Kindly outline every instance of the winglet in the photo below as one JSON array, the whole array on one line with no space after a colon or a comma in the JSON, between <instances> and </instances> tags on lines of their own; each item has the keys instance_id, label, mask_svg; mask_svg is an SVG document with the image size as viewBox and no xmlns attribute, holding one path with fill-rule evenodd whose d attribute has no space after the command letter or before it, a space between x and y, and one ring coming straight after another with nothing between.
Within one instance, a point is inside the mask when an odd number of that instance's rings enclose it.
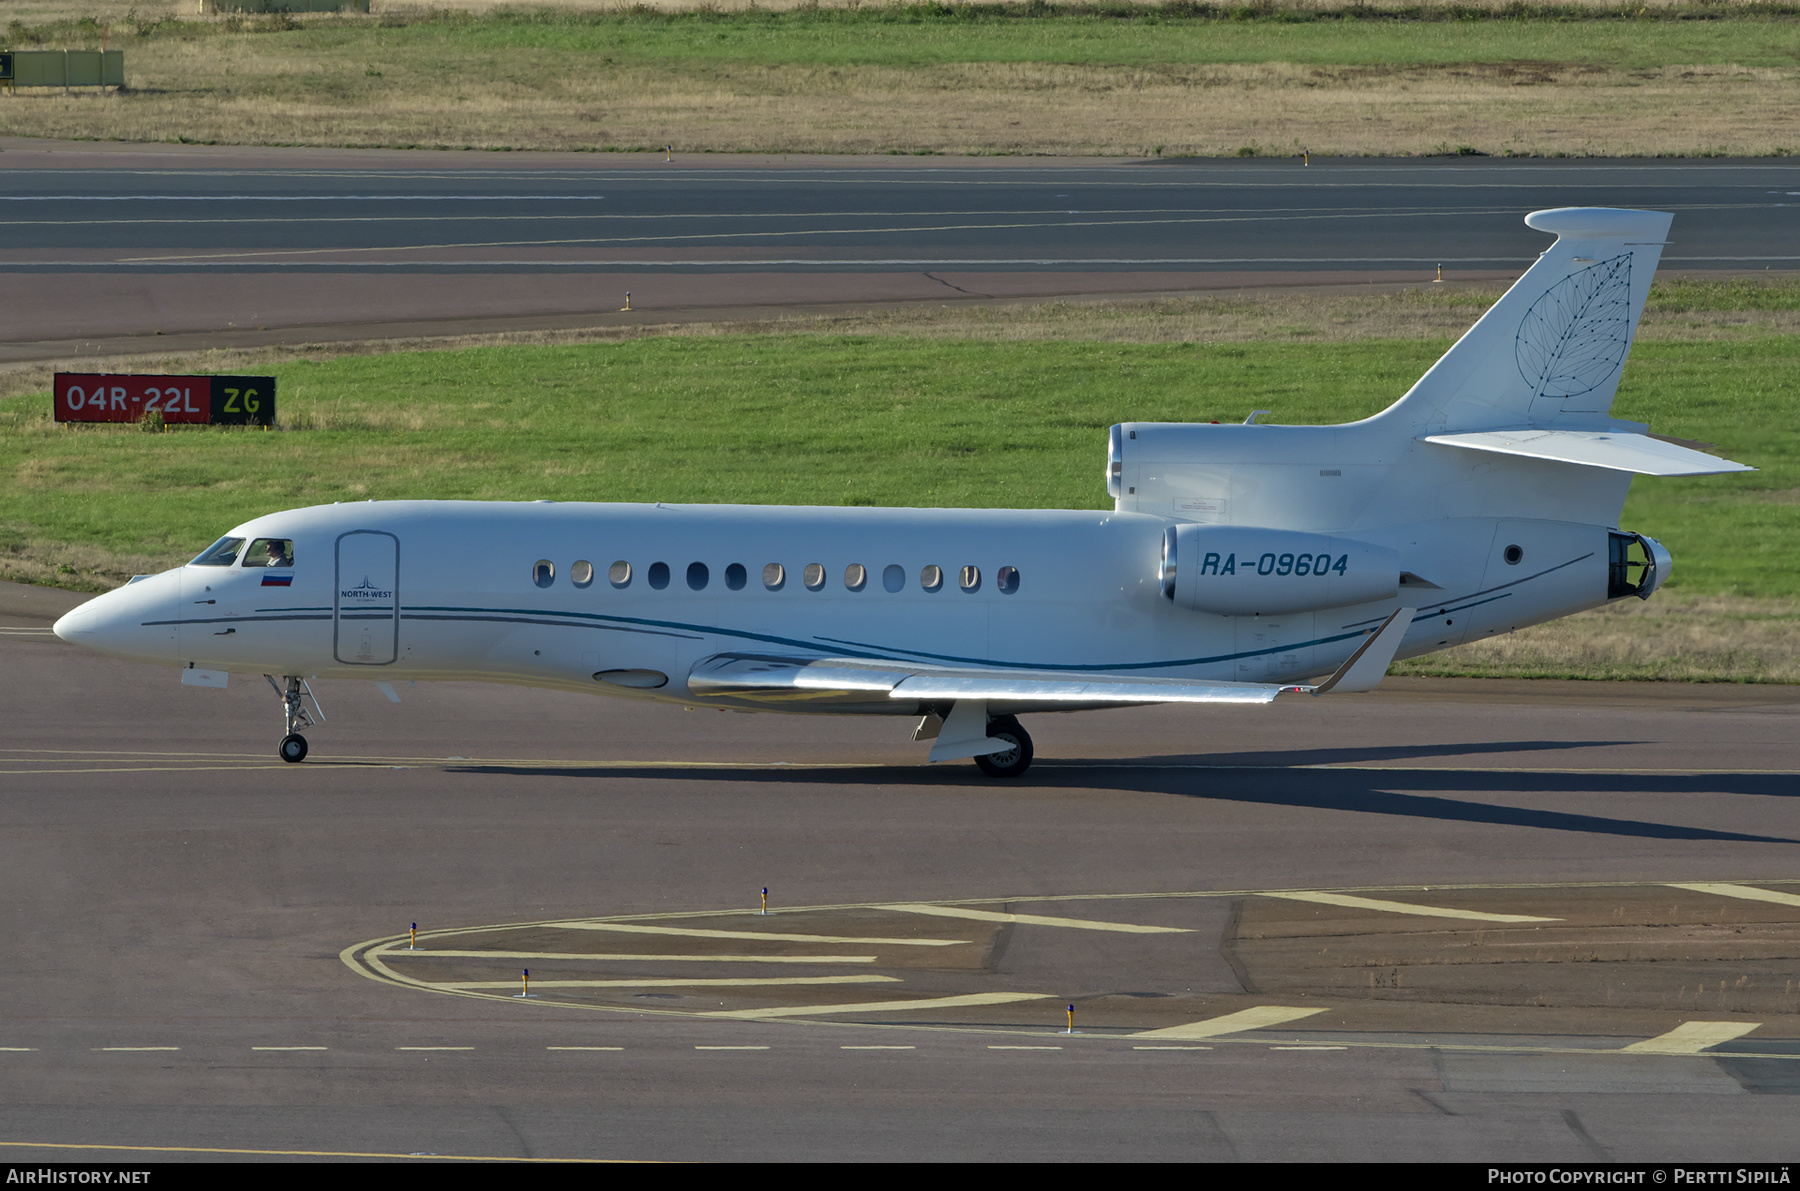
<instances>
[{"instance_id":1,"label":"winglet","mask_svg":"<svg viewBox=\"0 0 1800 1191\"><path fill-rule=\"evenodd\" d=\"M1373 690L1385 676L1416 612L1415 608L1399 608L1323 683L1311 688L1296 688L1314 695L1321 695L1335 691L1360 692Z\"/></svg>"}]
</instances>

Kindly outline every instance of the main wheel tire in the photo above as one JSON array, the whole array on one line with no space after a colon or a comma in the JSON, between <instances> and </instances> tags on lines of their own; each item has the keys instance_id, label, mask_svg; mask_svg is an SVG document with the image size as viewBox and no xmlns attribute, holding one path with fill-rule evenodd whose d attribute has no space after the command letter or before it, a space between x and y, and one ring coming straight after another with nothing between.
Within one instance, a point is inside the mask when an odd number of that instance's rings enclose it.
<instances>
[{"instance_id":1,"label":"main wheel tire","mask_svg":"<svg viewBox=\"0 0 1800 1191\"><path fill-rule=\"evenodd\" d=\"M988 777L1007 778L1021 776L1029 767L1034 756L1031 738L1014 717L1004 716L989 721L988 737L1009 742L1015 746L1005 752L974 757L977 765Z\"/></svg>"},{"instance_id":2,"label":"main wheel tire","mask_svg":"<svg viewBox=\"0 0 1800 1191\"><path fill-rule=\"evenodd\" d=\"M303 761L308 753L308 744L304 737L295 733L284 736L278 748L278 754L284 762L295 763Z\"/></svg>"}]
</instances>

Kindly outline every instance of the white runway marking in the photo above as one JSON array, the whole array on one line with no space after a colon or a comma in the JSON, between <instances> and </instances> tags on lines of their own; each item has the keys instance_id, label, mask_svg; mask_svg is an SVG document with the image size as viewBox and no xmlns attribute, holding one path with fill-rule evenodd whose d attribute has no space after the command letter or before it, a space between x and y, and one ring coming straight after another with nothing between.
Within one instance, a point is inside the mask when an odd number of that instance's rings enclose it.
<instances>
[{"instance_id":1,"label":"white runway marking","mask_svg":"<svg viewBox=\"0 0 1800 1191\"><path fill-rule=\"evenodd\" d=\"M1324 1008L1307 1008L1276 1006L1259 1006L1192 1023L1137 1033L1133 1037L1198 1040L1279 1025L1324 1012Z\"/></svg>"},{"instance_id":2,"label":"white runway marking","mask_svg":"<svg viewBox=\"0 0 1800 1191\"><path fill-rule=\"evenodd\" d=\"M106 1052L146 1052L179 1051L180 1047L170 1046L149 1046L145 1047L104 1047L91 1049Z\"/></svg>"},{"instance_id":3,"label":"white runway marking","mask_svg":"<svg viewBox=\"0 0 1800 1191\"><path fill-rule=\"evenodd\" d=\"M869 974L864 975L778 978L723 978L701 979L661 978L636 980L533 980L532 988L609 988L771 986L866 984L904 981L898 977ZM503 981L460 982L434 983L433 987L468 990L518 988L520 981L514 979Z\"/></svg>"},{"instance_id":4,"label":"white runway marking","mask_svg":"<svg viewBox=\"0 0 1800 1191\"><path fill-rule=\"evenodd\" d=\"M252 1051L272 1051L276 1052L299 1051L325 1051L329 1048L322 1046L251 1046Z\"/></svg>"},{"instance_id":5,"label":"white runway marking","mask_svg":"<svg viewBox=\"0 0 1800 1191\"><path fill-rule=\"evenodd\" d=\"M1669 883L1669 887L1739 899L1759 901L1782 905L1800 906L1800 895L1773 891L1744 885L1724 883Z\"/></svg>"},{"instance_id":6,"label":"white runway marking","mask_svg":"<svg viewBox=\"0 0 1800 1191\"><path fill-rule=\"evenodd\" d=\"M1431 917L1478 921L1514 923L1555 922L1562 919L1532 916L1501 914L1470 910L1456 910L1342 894L1306 892L1281 892L1262 895L1273 898L1350 908Z\"/></svg>"},{"instance_id":7,"label":"white runway marking","mask_svg":"<svg viewBox=\"0 0 1800 1191\"><path fill-rule=\"evenodd\" d=\"M622 923L569 922L560 924L570 929L690 937L823 944L922 946L953 946L971 942L963 939L927 939L822 935L632 925Z\"/></svg>"},{"instance_id":8,"label":"white runway marking","mask_svg":"<svg viewBox=\"0 0 1800 1191\"><path fill-rule=\"evenodd\" d=\"M1661 1035L1620 1048L1622 1053L1675 1055L1701 1053L1707 1048L1734 1040L1757 1029L1763 1023L1749 1022L1691 1021Z\"/></svg>"},{"instance_id":9,"label":"white runway marking","mask_svg":"<svg viewBox=\"0 0 1800 1191\"><path fill-rule=\"evenodd\" d=\"M1213 1047L1197 1045L1190 1046L1184 1045L1136 1045L1131 1048L1135 1051L1211 1051Z\"/></svg>"},{"instance_id":10,"label":"white runway marking","mask_svg":"<svg viewBox=\"0 0 1800 1191\"><path fill-rule=\"evenodd\" d=\"M1188 929L1098 921L1063 917L1007 913L919 903L914 904L889 905L880 908L898 912L981 921L1057 927L1137 934L1192 933Z\"/></svg>"},{"instance_id":11,"label":"white runway marking","mask_svg":"<svg viewBox=\"0 0 1800 1191\"><path fill-rule=\"evenodd\" d=\"M739 1010L710 1011L696 1016L753 1020L780 1017L798 1017L852 1013L875 1013L900 1012L1001 1004L1034 999L1046 999L1050 994L1030 994L1007 992L995 992L925 999L836 1005L811 1005Z\"/></svg>"},{"instance_id":12,"label":"white runway marking","mask_svg":"<svg viewBox=\"0 0 1800 1191\"><path fill-rule=\"evenodd\" d=\"M384 961L400 958L451 958L549 960L575 960L599 962L691 962L831 964L874 963L876 956L850 956L834 955L812 956L725 954L715 955L571 953L544 953L497 951L412 950L402 947L391 950L380 950L374 954Z\"/></svg>"},{"instance_id":13,"label":"white runway marking","mask_svg":"<svg viewBox=\"0 0 1800 1191\"><path fill-rule=\"evenodd\" d=\"M1038 1045L989 1045L986 1049L993 1050L1024 1051L1059 1051L1064 1048L1060 1046Z\"/></svg>"},{"instance_id":14,"label":"white runway marking","mask_svg":"<svg viewBox=\"0 0 1800 1191\"><path fill-rule=\"evenodd\" d=\"M1349 1049L1345 1046L1317 1045L1290 1045L1286 1046L1272 1046L1268 1049L1274 1051L1344 1051Z\"/></svg>"},{"instance_id":15,"label":"white runway marking","mask_svg":"<svg viewBox=\"0 0 1800 1191\"><path fill-rule=\"evenodd\" d=\"M698 1045L693 1048L699 1051L760 1051L772 1049L768 1046L746 1045Z\"/></svg>"},{"instance_id":16,"label":"white runway marking","mask_svg":"<svg viewBox=\"0 0 1800 1191\"><path fill-rule=\"evenodd\" d=\"M470 1046L398 1046L393 1049L400 1051L472 1051L477 1048Z\"/></svg>"},{"instance_id":17,"label":"white runway marking","mask_svg":"<svg viewBox=\"0 0 1800 1191\"><path fill-rule=\"evenodd\" d=\"M609 1052L623 1051L624 1047L612 1046L548 1046L544 1049L551 1051Z\"/></svg>"},{"instance_id":18,"label":"white runway marking","mask_svg":"<svg viewBox=\"0 0 1800 1191\"><path fill-rule=\"evenodd\" d=\"M874 1051L908 1051L915 1050L916 1046L906 1045L845 1045L840 1047L841 1050Z\"/></svg>"}]
</instances>

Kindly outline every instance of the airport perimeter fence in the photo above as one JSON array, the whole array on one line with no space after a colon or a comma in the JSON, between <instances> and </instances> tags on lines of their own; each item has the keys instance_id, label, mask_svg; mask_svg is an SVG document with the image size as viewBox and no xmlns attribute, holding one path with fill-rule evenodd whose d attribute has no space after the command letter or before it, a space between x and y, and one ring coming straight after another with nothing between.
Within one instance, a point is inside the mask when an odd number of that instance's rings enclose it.
<instances>
[{"instance_id":1,"label":"airport perimeter fence","mask_svg":"<svg viewBox=\"0 0 1800 1191\"><path fill-rule=\"evenodd\" d=\"M18 87L61 87L66 91L73 87L124 87L123 51L117 50L41 50L0 52L0 89L9 91Z\"/></svg>"}]
</instances>

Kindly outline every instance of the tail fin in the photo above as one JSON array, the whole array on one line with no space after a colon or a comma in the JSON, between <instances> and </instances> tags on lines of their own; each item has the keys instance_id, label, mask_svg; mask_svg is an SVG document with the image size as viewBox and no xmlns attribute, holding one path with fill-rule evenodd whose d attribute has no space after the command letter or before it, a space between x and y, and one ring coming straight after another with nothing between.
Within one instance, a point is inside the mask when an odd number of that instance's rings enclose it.
<instances>
[{"instance_id":1,"label":"tail fin","mask_svg":"<svg viewBox=\"0 0 1800 1191\"><path fill-rule=\"evenodd\" d=\"M1673 215L1669 213L1601 208L1563 208L1535 212L1526 217L1526 225L1559 238L1483 317L1383 416L1408 419L1420 433L1534 426L1563 427L1605 424Z\"/></svg>"}]
</instances>

